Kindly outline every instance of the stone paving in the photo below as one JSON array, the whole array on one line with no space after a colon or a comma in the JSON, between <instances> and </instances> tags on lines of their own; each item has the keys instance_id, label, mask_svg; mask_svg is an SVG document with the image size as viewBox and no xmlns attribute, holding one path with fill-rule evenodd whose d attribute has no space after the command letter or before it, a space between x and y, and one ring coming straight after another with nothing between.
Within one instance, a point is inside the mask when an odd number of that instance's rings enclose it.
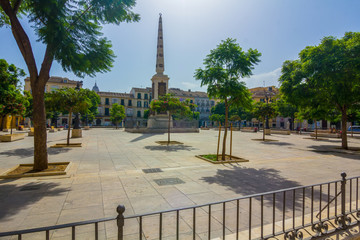
<instances>
[{"instance_id":1,"label":"stone paving","mask_svg":"<svg viewBox=\"0 0 360 240\"><path fill-rule=\"evenodd\" d=\"M125 216L184 207L229 199L252 194L340 179L340 172L347 172L348 176L358 176L360 172L360 152L336 149L341 145L340 139L332 139L317 141L310 139L308 135L273 135L268 137L279 141L267 142L252 141L262 137L262 133L246 133L234 131L233 136L233 155L250 160L244 163L217 165L195 158L197 154L216 153L217 131L212 130L183 134L171 134L171 140L182 141L184 145L162 146L154 142L168 139L165 134L136 134L107 128L84 131L82 139L71 139L71 142L82 142L83 148L65 148L49 149L49 162L68 161L72 162L69 174L65 176L4 180L0 180L0 232L67 223L116 216L116 206L122 204L126 207ZM20 163L32 163L33 138L28 136L24 140L8 143L0 143L0 173ZM206 208L199 208L196 213L197 229L196 239L208 239L206 234L208 217ZM181 213L180 222L181 239L192 238L192 212L188 210ZM151 216L144 219L144 239L158 239L158 217ZM116 237L116 222L99 223L99 239L112 239ZM222 206L214 206L212 227L213 237L218 237L222 227ZM128 219L126 223L125 233L128 239L138 239L138 219ZM93 239L94 225L79 228L76 232L77 239ZM66 131L48 133L48 146L65 141ZM71 229L51 231L51 239L69 239ZM154 181L165 178L177 178L185 183L160 186ZM226 230L228 234L234 231L233 211L229 211L225 219L229 224ZM163 234L164 239L174 239L175 229L166 229ZM176 221L175 213L164 215L163 223L170 223ZM360 146L360 139L349 139L349 146ZM162 172L144 173L142 169L161 168ZM225 208L235 209L235 203L229 203ZM38 239L40 235L34 235L26 239ZM242 214L247 215L244 208ZM30 186L32 190L25 189Z\"/></svg>"}]
</instances>

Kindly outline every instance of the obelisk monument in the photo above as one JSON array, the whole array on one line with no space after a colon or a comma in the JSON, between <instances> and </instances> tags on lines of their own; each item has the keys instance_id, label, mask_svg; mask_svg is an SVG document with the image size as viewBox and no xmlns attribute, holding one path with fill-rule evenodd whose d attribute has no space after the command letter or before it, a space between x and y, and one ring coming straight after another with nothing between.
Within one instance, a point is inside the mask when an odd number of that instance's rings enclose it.
<instances>
[{"instance_id":1,"label":"obelisk monument","mask_svg":"<svg viewBox=\"0 0 360 240\"><path fill-rule=\"evenodd\" d=\"M158 27L157 49L156 62L156 74L151 78L152 84L152 101L159 99L159 97L168 93L168 87L169 77L164 74L165 67L164 66L164 52L163 35L162 20L162 16L160 12ZM147 128L155 130L153 132L162 132L168 129L168 113L158 114L160 113L153 113L149 116ZM172 127L172 122L171 125Z\"/></svg>"}]
</instances>

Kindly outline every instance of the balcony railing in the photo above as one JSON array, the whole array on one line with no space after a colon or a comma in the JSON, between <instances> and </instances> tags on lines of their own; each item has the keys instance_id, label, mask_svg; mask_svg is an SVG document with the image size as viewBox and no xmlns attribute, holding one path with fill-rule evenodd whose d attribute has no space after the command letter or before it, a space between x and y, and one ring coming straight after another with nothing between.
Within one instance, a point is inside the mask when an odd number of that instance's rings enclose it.
<instances>
[{"instance_id":1,"label":"balcony railing","mask_svg":"<svg viewBox=\"0 0 360 240\"><path fill-rule=\"evenodd\" d=\"M116 223L116 236L118 240L129 239L190 239L196 239L200 236L207 239L219 237L223 239L229 238L234 239L267 239L281 235L288 240L303 239L306 234L314 236L322 236L338 230L343 230L354 224L359 223L359 177L346 179L346 173L341 173L342 179L340 180L300 187L291 188L246 196L228 200L188 207L124 217L125 207L120 204L117 208L117 217L107 218L39 228L0 233L0 237L15 236L19 239L28 234L41 233L44 239L50 239L54 232L65 228L69 229L69 239L76 239L77 230L85 225L93 225L93 239L99 239L100 228L99 224L106 222Z\"/></svg>"}]
</instances>

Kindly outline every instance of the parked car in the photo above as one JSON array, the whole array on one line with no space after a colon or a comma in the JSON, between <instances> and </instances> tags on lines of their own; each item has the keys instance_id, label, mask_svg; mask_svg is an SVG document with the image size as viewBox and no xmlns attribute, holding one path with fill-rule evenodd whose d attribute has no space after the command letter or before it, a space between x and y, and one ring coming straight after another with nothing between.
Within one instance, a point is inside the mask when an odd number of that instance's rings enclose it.
<instances>
[{"instance_id":1,"label":"parked car","mask_svg":"<svg viewBox=\"0 0 360 240\"><path fill-rule=\"evenodd\" d=\"M359 125L355 125L353 126L351 128L351 125L348 129L348 131L351 132L353 128L353 132L360 132L360 126Z\"/></svg>"}]
</instances>

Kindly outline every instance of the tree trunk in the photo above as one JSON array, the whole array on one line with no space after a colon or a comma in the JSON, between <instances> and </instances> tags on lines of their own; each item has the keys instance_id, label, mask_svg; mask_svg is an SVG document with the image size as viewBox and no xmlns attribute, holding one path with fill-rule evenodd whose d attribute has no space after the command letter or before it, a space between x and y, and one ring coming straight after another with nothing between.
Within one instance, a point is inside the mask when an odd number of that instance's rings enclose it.
<instances>
[{"instance_id":1,"label":"tree trunk","mask_svg":"<svg viewBox=\"0 0 360 240\"><path fill-rule=\"evenodd\" d=\"M317 125L317 121L318 120L314 119L315 125L315 137L316 141L318 138L317 135L318 137Z\"/></svg>"},{"instance_id":2,"label":"tree trunk","mask_svg":"<svg viewBox=\"0 0 360 240\"><path fill-rule=\"evenodd\" d=\"M342 116L342 148L344 149L348 149L347 136L347 110L344 106L341 110Z\"/></svg>"},{"instance_id":3,"label":"tree trunk","mask_svg":"<svg viewBox=\"0 0 360 240\"><path fill-rule=\"evenodd\" d=\"M69 114L68 123L69 121L68 128L67 141L67 145L71 144L70 143L70 134L72 119L72 109L70 109Z\"/></svg>"},{"instance_id":4,"label":"tree trunk","mask_svg":"<svg viewBox=\"0 0 360 240\"><path fill-rule=\"evenodd\" d=\"M6 116L5 114L5 116L1 116L1 121L0 130L2 131L3 130L4 120Z\"/></svg>"},{"instance_id":5,"label":"tree trunk","mask_svg":"<svg viewBox=\"0 0 360 240\"><path fill-rule=\"evenodd\" d=\"M265 141L265 121L263 121L263 141Z\"/></svg>"},{"instance_id":6,"label":"tree trunk","mask_svg":"<svg viewBox=\"0 0 360 240\"><path fill-rule=\"evenodd\" d=\"M40 84L32 84L33 103L33 117L34 123L33 121L34 129L34 171L40 171L48 168L48 161L47 146L46 117L45 107L44 94L44 86Z\"/></svg>"},{"instance_id":7,"label":"tree trunk","mask_svg":"<svg viewBox=\"0 0 360 240\"><path fill-rule=\"evenodd\" d=\"M12 122L13 118L11 115L10 120L10 135L12 135Z\"/></svg>"},{"instance_id":8,"label":"tree trunk","mask_svg":"<svg viewBox=\"0 0 360 240\"><path fill-rule=\"evenodd\" d=\"M168 121L168 144L170 144L170 126L171 118L171 114L172 113L168 112L169 116Z\"/></svg>"},{"instance_id":9,"label":"tree trunk","mask_svg":"<svg viewBox=\"0 0 360 240\"><path fill-rule=\"evenodd\" d=\"M222 160L225 161L226 149L226 140L227 136L228 120L228 106L227 99L225 99L225 125L223 141L222 154Z\"/></svg>"}]
</instances>

